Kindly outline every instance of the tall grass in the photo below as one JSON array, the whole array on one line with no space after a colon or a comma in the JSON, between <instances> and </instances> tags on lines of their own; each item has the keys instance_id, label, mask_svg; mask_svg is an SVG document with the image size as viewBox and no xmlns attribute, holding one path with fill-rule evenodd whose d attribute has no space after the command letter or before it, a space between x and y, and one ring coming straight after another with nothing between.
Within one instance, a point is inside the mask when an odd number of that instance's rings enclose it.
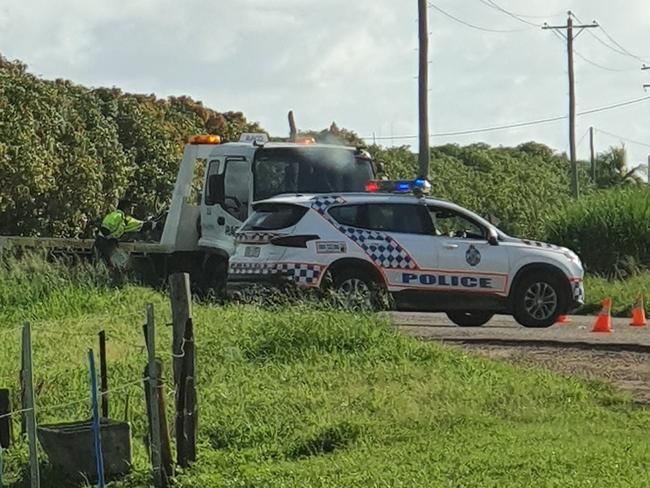
<instances>
[{"instance_id":1,"label":"tall grass","mask_svg":"<svg viewBox=\"0 0 650 488\"><path fill-rule=\"evenodd\" d=\"M104 266L83 261L59 258L55 259L48 259L42 254L24 254L20 256L5 253L0 256L0 323L9 318L23 319L39 317L45 313L49 316L60 317L68 316L76 310L91 309L94 296L101 290L111 286L111 277Z\"/></svg>"},{"instance_id":2,"label":"tall grass","mask_svg":"<svg viewBox=\"0 0 650 488\"><path fill-rule=\"evenodd\" d=\"M578 253L585 264L587 272L601 274L607 277L624 277L650 267L650 192L644 188L601 191L574 202L563 211L558 213L548 225L546 234L549 241L569 247Z\"/></svg>"}]
</instances>

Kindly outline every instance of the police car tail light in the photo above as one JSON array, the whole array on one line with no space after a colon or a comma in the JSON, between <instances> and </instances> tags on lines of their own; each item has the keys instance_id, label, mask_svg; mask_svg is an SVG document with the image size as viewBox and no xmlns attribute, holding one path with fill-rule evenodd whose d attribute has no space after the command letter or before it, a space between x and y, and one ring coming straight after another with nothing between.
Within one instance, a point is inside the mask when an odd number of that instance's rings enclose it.
<instances>
[{"instance_id":1,"label":"police car tail light","mask_svg":"<svg viewBox=\"0 0 650 488\"><path fill-rule=\"evenodd\" d=\"M270 240L271 244L277 246L286 247L303 248L307 248L307 242L320 239L320 236L316 235L297 235L295 236L287 236L277 237Z\"/></svg>"}]
</instances>

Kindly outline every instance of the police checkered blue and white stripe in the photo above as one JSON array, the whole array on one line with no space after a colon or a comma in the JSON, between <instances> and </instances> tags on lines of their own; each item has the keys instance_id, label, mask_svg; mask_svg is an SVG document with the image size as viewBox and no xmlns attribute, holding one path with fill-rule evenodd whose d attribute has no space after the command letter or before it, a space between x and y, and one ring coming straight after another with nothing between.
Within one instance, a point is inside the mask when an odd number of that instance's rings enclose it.
<instances>
[{"instance_id":1,"label":"police checkered blue and white stripe","mask_svg":"<svg viewBox=\"0 0 650 488\"><path fill-rule=\"evenodd\" d=\"M326 215L326 211L331 205L345 203L345 201L342 197L338 196L316 196L311 199L311 208L318 212L318 213L322 215Z\"/></svg>"},{"instance_id":2,"label":"police checkered blue and white stripe","mask_svg":"<svg viewBox=\"0 0 650 488\"><path fill-rule=\"evenodd\" d=\"M271 239L283 235L278 233L273 232L244 231L236 233L235 238L236 243L249 243L262 244L270 242Z\"/></svg>"},{"instance_id":3,"label":"police checkered blue and white stripe","mask_svg":"<svg viewBox=\"0 0 650 488\"><path fill-rule=\"evenodd\" d=\"M273 263L232 263L229 268L230 274L247 275L260 275L264 276L273 275L281 275L300 284L307 285L318 284L325 266L317 264L299 263L271 262Z\"/></svg>"},{"instance_id":4,"label":"police checkered blue and white stripe","mask_svg":"<svg viewBox=\"0 0 650 488\"><path fill-rule=\"evenodd\" d=\"M338 196L313 197L311 207L325 218L341 232L360 246L372 260L378 266L391 269L413 269L417 267L416 263L410 255L394 240L388 234L378 231L368 230L342 225L337 222L329 216L326 209L335 204L345 203L344 199Z\"/></svg>"}]
</instances>

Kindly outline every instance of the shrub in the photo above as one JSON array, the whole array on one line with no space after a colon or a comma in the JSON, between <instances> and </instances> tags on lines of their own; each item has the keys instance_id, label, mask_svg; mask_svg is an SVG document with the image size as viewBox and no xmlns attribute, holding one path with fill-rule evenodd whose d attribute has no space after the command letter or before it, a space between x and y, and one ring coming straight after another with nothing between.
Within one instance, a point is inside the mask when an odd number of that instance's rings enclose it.
<instances>
[{"instance_id":1,"label":"shrub","mask_svg":"<svg viewBox=\"0 0 650 488\"><path fill-rule=\"evenodd\" d=\"M624 277L650 266L650 193L645 189L622 189L597 192L569 205L565 210L558 212L548 224L546 236L549 241L569 247L579 254L589 272L601 274L610 277Z\"/></svg>"}]
</instances>

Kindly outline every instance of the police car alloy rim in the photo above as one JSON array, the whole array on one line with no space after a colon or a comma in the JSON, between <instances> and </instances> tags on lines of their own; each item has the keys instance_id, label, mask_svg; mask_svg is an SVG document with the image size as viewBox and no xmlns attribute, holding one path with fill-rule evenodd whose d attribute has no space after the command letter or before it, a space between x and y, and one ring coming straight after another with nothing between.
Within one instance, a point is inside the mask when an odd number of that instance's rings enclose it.
<instances>
[{"instance_id":1,"label":"police car alloy rim","mask_svg":"<svg viewBox=\"0 0 650 488\"><path fill-rule=\"evenodd\" d=\"M340 283L338 288L338 292L345 295L344 298L347 305L351 305L357 303L361 303L367 306L371 306L371 292L369 287L366 282L358 278L349 278Z\"/></svg>"},{"instance_id":2,"label":"police car alloy rim","mask_svg":"<svg viewBox=\"0 0 650 488\"><path fill-rule=\"evenodd\" d=\"M545 282L534 282L527 290L524 296L524 305L526 310L530 316L538 320L545 320L552 316L556 311L558 303L558 298L556 292L552 286Z\"/></svg>"}]
</instances>

